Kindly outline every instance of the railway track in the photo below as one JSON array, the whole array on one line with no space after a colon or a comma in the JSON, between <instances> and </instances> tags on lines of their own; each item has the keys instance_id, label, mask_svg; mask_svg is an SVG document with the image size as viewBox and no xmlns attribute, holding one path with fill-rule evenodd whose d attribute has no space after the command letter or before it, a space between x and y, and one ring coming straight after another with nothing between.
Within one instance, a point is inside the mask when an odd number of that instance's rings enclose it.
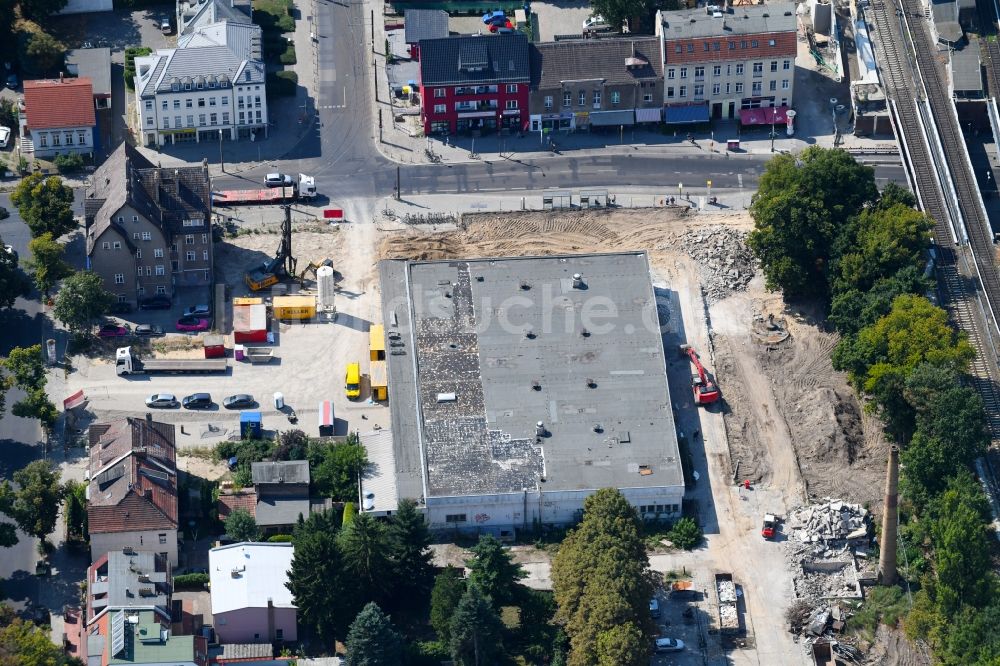
<instances>
[{"instance_id":1,"label":"railway track","mask_svg":"<svg viewBox=\"0 0 1000 666\"><path fill-rule=\"evenodd\" d=\"M866 13L876 33L881 72L888 96L893 100L897 127L907 148L908 164L923 210L935 220L934 234L938 250L936 266L942 303L956 324L967 334L976 354L970 368L971 383L983 399L994 447L1000 446L1000 395L991 359L997 357L986 327L992 326L992 304L1000 305L1000 280L994 262L994 250L988 222L980 205L978 187L965 159L964 142L952 105L951 96L943 82L936 60L936 49L921 48L930 44L922 12L914 0L900 0L902 9L917 25L917 46L911 51L907 45L902 17L888 0L874 0ZM944 188L949 186L939 178L928 144L924 140L918 104L928 104L947 164L959 211L953 211L946 202ZM961 271L964 247L955 248L955 235L963 223L979 279L968 279ZM977 296L978 291L986 298L985 304ZM995 64L1000 68L1000 49ZM916 63L916 71L911 64L911 55Z\"/></svg>"}]
</instances>

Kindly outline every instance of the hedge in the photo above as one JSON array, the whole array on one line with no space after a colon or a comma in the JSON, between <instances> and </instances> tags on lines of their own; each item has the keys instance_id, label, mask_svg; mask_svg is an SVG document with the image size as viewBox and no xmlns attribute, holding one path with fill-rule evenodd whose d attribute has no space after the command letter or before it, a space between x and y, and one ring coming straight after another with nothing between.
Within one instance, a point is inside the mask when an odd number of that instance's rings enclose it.
<instances>
[{"instance_id":1,"label":"hedge","mask_svg":"<svg viewBox=\"0 0 1000 666\"><path fill-rule=\"evenodd\" d=\"M210 577L205 573L192 573L174 576L173 580L174 590L187 589L195 590L203 589L208 585Z\"/></svg>"},{"instance_id":2,"label":"hedge","mask_svg":"<svg viewBox=\"0 0 1000 666\"><path fill-rule=\"evenodd\" d=\"M289 534L276 534L268 538L267 541L273 543L289 543L293 541L293 536Z\"/></svg>"},{"instance_id":3,"label":"hedge","mask_svg":"<svg viewBox=\"0 0 1000 666\"><path fill-rule=\"evenodd\" d=\"M266 82L267 88L267 94L274 97L281 96L294 96L298 85L298 75L293 71L285 70L274 73L268 73Z\"/></svg>"}]
</instances>

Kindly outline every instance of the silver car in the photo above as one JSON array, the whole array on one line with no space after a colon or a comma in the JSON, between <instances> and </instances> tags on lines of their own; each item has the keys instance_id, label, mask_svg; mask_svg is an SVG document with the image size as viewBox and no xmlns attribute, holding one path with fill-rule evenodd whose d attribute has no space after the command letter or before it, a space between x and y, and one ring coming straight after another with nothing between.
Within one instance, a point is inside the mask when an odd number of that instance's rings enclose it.
<instances>
[{"instance_id":1,"label":"silver car","mask_svg":"<svg viewBox=\"0 0 1000 666\"><path fill-rule=\"evenodd\" d=\"M146 406L152 408L175 408L179 404L175 396L171 394L162 393L150 395L145 401Z\"/></svg>"}]
</instances>

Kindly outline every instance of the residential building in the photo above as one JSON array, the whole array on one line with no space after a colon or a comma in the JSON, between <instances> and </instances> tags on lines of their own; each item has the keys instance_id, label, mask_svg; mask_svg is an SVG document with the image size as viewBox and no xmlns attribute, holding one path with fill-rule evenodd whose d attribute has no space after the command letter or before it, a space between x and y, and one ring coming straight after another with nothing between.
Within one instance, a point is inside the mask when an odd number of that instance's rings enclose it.
<instances>
[{"instance_id":1,"label":"residential building","mask_svg":"<svg viewBox=\"0 0 1000 666\"><path fill-rule=\"evenodd\" d=\"M662 64L658 39L650 37L630 39L575 40L536 44L531 45L532 81L529 107L532 132L560 130L566 131L596 128L612 128L616 131L632 127L637 123L658 123L662 120L663 92Z\"/></svg>"},{"instance_id":2,"label":"residential building","mask_svg":"<svg viewBox=\"0 0 1000 666\"><path fill-rule=\"evenodd\" d=\"M261 28L247 21L223 20L196 27L178 36L178 48L158 50L154 55L135 58L135 128L143 143L148 146L266 137L269 120L261 48Z\"/></svg>"},{"instance_id":3,"label":"residential building","mask_svg":"<svg viewBox=\"0 0 1000 666\"><path fill-rule=\"evenodd\" d=\"M94 134L94 150L99 156L113 148L113 122L111 106L111 56L109 48L86 48L66 51L65 60L66 71L70 76L87 78L91 80L96 123Z\"/></svg>"},{"instance_id":4,"label":"residential building","mask_svg":"<svg viewBox=\"0 0 1000 666\"><path fill-rule=\"evenodd\" d=\"M168 561L163 555L147 551L138 551L131 548L109 552L97 558L87 570L87 623L91 624L110 612L123 609L133 611L144 609L153 611L165 622L171 622L171 571Z\"/></svg>"},{"instance_id":5,"label":"residential building","mask_svg":"<svg viewBox=\"0 0 1000 666\"><path fill-rule=\"evenodd\" d=\"M467 35L420 41L420 88L421 116L426 134L503 130L521 131L527 128L530 79L530 59L527 37L521 32L511 34L489 35Z\"/></svg>"},{"instance_id":6,"label":"residential building","mask_svg":"<svg viewBox=\"0 0 1000 666\"><path fill-rule=\"evenodd\" d=\"M177 0L176 7L176 27L178 35L190 34L200 27L223 21L230 21L240 23L250 23L251 8L249 2L232 0Z\"/></svg>"},{"instance_id":7,"label":"residential building","mask_svg":"<svg viewBox=\"0 0 1000 666\"><path fill-rule=\"evenodd\" d=\"M493 532L505 538L536 525L567 525L581 518L584 499L601 487L617 487L644 518L679 518L685 486L666 375L666 362L647 256L643 251L606 254L437 261L384 261L379 264L386 332L396 353L388 355L389 372L392 447L373 446L368 453L376 471L363 481L363 509L382 515L396 508L378 494L387 479L395 480L394 497L420 500L432 530Z\"/></svg>"},{"instance_id":8,"label":"residential building","mask_svg":"<svg viewBox=\"0 0 1000 666\"><path fill-rule=\"evenodd\" d=\"M22 152L31 153L40 158L53 158L58 155L77 153L92 156L94 151L96 118L91 79L86 77L74 78L61 77L57 80L24 80L23 104L19 114L19 128Z\"/></svg>"},{"instance_id":9,"label":"residential building","mask_svg":"<svg viewBox=\"0 0 1000 666\"><path fill-rule=\"evenodd\" d=\"M178 287L211 285L213 281L213 247L211 231L211 187L207 166L168 168L157 168L127 143L123 143L93 175L84 204L88 267L102 276L105 286L120 302L135 305L144 298L155 295L173 295Z\"/></svg>"},{"instance_id":10,"label":"residential building","mask_svg":"<svg viewBox=\"0 0 1000 666\"><path fill-rule=\"evenodd\" d=\"M96 561L107 553L127 549L157 553L172 567L177 567L178 500L174 425L153 421L151 414L143 418L126 417L109 423L91 425L89 432L90 454L88 494L88 524L92 561Z\"/></svg>"},{"instance_id":11,"label":"residential building","mask_svg":"<svg viewBox=\"0 0 1000 666\"><path fill-rule=\"evenodd\" d=\"M154 610L141 610L137 612L119 610L102 616L88 628L86 663L90 666L206 666L209 662L207 638L200 636L172 634L168 623Z\"/></svg>"},{"instance_id":12,"label":"residential building","mask_svg":"<svg viewBox=\"0 0 1000 666\"><path fill-rule=\"evenodd\" d=\"M297 612L291 593L286 586L294 552L292 543L239 543L214 548L209 551L209 565L212 613L215 629L220 643L266 643L297 640Z\"/></svg>"},{"instance_id":13,"label":"residential building","mask_svg":"<svg viewBox=\"0 0 1000 666\"><path fill-rule=\"evenodd\" d=\"M765 107L792 107L797 47L797 22L794 3L780 2L775 4L730 7L718 12L715 7L656 12L656 35L660 38L664 77L665 123L705 122L710 118L738 118L740 111Z\"/></svg>"},{"instance_id":14,"label":"residential building","mask_svg":"<svg viewBox=\"0 0 1000 666\"><path fill-rule=\"evenodd\" d=\"M410 56L413 60L419 60L419 43L424 40L443 38L449 37L449 16L445 11L438 9L405 9L404 14L404 39L407 45Z\"/></svg>"},{"instance_id":15,"label":"residential building","mask_svg":"<svg viewBox=\"0 0 1000 666\"><path fill-rule=\"evenodd\" d=\"M252 478L257 498L254 514L258 525L266 533L290 532L300 517L307 518L310 512L310 499L309 494L310 476L308 460L293 461L257 462L251 465Z\"/></svg>"}]
</instances>

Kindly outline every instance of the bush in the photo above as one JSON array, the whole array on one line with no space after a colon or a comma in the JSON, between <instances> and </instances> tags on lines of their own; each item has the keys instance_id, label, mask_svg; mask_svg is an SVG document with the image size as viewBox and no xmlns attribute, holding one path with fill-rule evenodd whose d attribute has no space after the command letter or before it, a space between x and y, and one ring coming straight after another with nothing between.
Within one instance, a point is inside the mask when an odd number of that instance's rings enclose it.
<instances>
[{"instance_id":1,"label":"bush","mask_svg":"<svg viewBox=\"0 0 1000 666\"><path fill-rule=\"evenodd\" d=\"M204 589L208 584L210 579L209 574L203 573L194 573L190 574L185 574L174 576L173 581L175 591L176 590L186 589L191 590L197 590Z\"/></svg>"},{"instance_id":2,"label":"bush","mask_svg":"<svg viewBox=\"0 0 1000 666\"><path fill-rule=\"evenodd\" d=\"M448 647L444 642L438 641L416 641L407 644L406 650L407 662L413 666L439 666L440 663L448 659L450 655Z\"/></svg>"},{"instance_id":3,"label":"bush","mask_svg":"<svg viewBox=\"0 0 1000 666\"><path fill-rule=\"evenodd\" d=\"M254 4L254 21L260 26L265 34L272 32L293 32L295 28L294 20L292 16L293 5L292 0L258 0Z\"/></svg>"},{"instance_id":4,"label":"bush","mask_svg":"<svg viewBox=\"0 0 1000 666\"><path fill-rule=\"evenodd\" d=\"M669 533L668 538L679 548L686 550L691 550L701 542L703 535L701 528L692 518L684 517L677 521Z\"/></svg>"},{"instance_id":5,"label":"bush","mask_svg":"<svg viewBox=\"0 0 1000 666\"><path fill-rule=\"evenodd\" d=\"M271 440L241 440L220 442L215 448L214 454L219 461L226 461L235 456L240 464L245 463L259 462L271 456L275 449L275 443Z\"/></svg>"},{"instance_id":6,"label":"bush","mask_svg":"<svg viewBox=\"0 0 1000 666\"><path fill-rule=\"evenodd\" d=\"M152 54L152 49L148 47L130 47L125 50L125 57L124 76L126 87L130 90L134 89L134 78L136 73L134 61L135 58L150 55Z\"/></svg>"},{"instance_id":7,"label":"bush","mask_svg":"<svg viewBox=\"0 0 1000 666\"><path fill-rule=\"evenodd\" d=\"M285 534L277 534L268 538L266 542L277 543L290 543L294 541L293 535Z\"/></svg>"},{"instance_id":8,"label":"bush","mask_svg":"<svg viewBox=\"0 0 1000 666\"><path fill-rule=\"evenodd\" d=\"M298 75L293 71L281 71L274 73L268 73L266 83L268 96L274 97L287 96L294 96L298 85Z\"/></svg>"},{"instance_id":9,"label":"bush","mask_svg":"<svg viewBox=\"0 0 1000 666\"><path fill-rule=\"evenodd\" d=\"M289 43L283 53L279 57L279 62L284 65L293 65L297 63L297 59L295 49L293 43Z\"/></svg>"},{"instance_id":10,"label":"bush","mask_svg":"<svg viewBox=\"0 0 1000 666\"><path fill-rule=\"evenodd\" d=\"M75 153L58 154L53 161L60 173L67 173L77 171L83 168L84 164L84 160L81 154Z\"/></svg>"}]
</instances>

